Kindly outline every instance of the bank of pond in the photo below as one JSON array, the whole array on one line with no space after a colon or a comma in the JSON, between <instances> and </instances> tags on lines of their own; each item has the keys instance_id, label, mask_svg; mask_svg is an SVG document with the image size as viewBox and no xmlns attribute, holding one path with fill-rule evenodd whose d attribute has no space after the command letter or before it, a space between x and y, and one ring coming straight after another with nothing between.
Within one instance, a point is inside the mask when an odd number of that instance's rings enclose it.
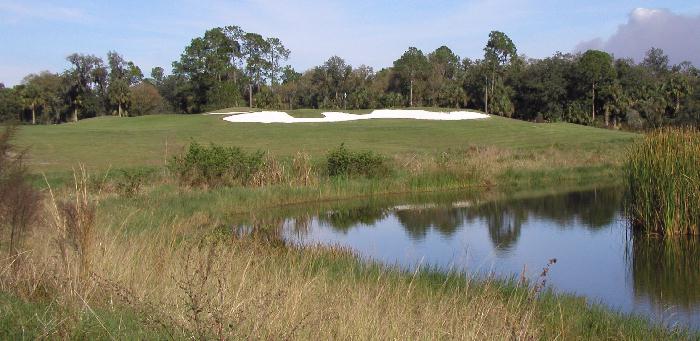
<instances>
[{"instance_id":1,"label":"bank of pond","mask_svg":"<svg viewBox=\"0 0 700 341\"><path fill-rule=\"evenodd\" d=\"M590 190L516 198L506 196L496 200L480 200L477 194L454 193L394 199L371 199L284 208L281 212L270 211L229 227L238 234L261 230L274 234L289 244L305 247L321 245L345 248L367 261L398 267L411 273L419 269L451 273L458 272L474 278L495 278L533 284L544 282L557 292L584 296L590 304L601 304L614 311L643 316L652 323L667 327L700 330L700 240L694 237L678 239L655 238L632 230L623 207L623 188L611 187Z\"/></svg>"}]
</instances>

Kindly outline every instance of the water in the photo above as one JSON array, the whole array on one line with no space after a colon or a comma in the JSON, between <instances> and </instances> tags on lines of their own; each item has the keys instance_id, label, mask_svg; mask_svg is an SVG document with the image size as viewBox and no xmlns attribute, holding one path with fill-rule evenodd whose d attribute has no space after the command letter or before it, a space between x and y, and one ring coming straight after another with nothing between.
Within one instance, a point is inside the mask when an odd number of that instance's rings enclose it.
<instances>
[{"instance_id":1,"label":"water","mask_svg":"<svg viewBox=\"0 0 700 341\"><path fill-rule=\"evenodd\" d=\"M536 279L550 259L557 258L547 277L547 283L557 291L577 294L621 311L644 315L666 326L682 326L700 330L700 244L691 240L671 243L631 236L621 213L621 190L613 188L521 199L504 199L487 202L471 199L443 201L412 201L408 204L366 203L351 207L309 210L303 218L287 218L280 225L280 232L287 241L303 245L336 245L350 248L364 258L409 269L419 266L462 271L477 275L492 274L506 278L524 274L532 280Z\"/></svg>"}]
</instances>

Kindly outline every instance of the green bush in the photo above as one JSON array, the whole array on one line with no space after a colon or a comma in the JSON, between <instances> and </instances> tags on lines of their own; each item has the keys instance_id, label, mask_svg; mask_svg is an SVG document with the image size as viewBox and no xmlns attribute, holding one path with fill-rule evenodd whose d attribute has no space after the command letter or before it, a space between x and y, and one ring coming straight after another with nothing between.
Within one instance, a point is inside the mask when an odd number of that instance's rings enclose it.
<instances>
[{"instance_id":1,"label":"green bush","mask_svg":"<svg viewBox=\"0 0 700 341\"><path fill-rule=\"evenodd\" d=\"M385 156L369 151L349 151L343 143L339 147L331 151L326 155L328 176L356 176L375 177L386 176L389 171Z\"/></svg>"},{"instance_id":2,"label":"green bush","mask_svg":"<svg viewBox=\"0 0 700 341\"><path fill-rule=\"evenodd\" d=\"M236 147L226 147L212 144L208 147L204 147L194 141L183 155L173 157L169 163L168 167L181 181L190 185L206 185L210 186L223 185L246 185L252 177L264 164L264 152L247 153Z\"/></svg>"},{"instance_id":3,"label":"green bush","mask_svg":"<svg viewBox=\"0 0 700 341\"><path fill-rule=\"evenodd\" d=\"M153 168L137 168L133 169L128 169L120 170L115 182L117 190L124 195L128 197L132 197L138 193L144 185L148 183L152 178L155 171Z\"/></svg>"}]
</instances>

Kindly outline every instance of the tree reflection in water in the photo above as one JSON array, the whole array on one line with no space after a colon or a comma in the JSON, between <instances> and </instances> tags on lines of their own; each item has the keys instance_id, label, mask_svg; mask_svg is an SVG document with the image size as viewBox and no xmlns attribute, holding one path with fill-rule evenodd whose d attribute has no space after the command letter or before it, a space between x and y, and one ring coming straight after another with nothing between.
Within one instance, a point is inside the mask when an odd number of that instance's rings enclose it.
<instances>
[{"instance_id":1,"label":"tree reflection in water","mask_svg":"<svg viewBox=\"0 0 700 341\"><path fill-rule=\"evenodd\" d=\"M446 200L428 200L384 201L380 204L365 203L359 207L344 207L336 209L331 205L308 212L305 217L287 218L286 229L299 235L310 234L309 240L315 243L324 242L351 245L364 255L385 259L388 263L415 260L412 253L429 258L433 265L448 264L463 245L476 246L478 257L490 257L495 250L503 272L517 275L523 264L537 258L543 242L561 244L551 246L579 266L557 271L557 285L594 299L604 299L616 308L622 306L629 311L644 313L655 319L681 322L700 328L700 243L699 239L669 240L651 239L628 234L623 221L614 221L621 218L622 190L608 189L521 198L511 198L481 202L477 200L451 197ZM280 224L274 220L261 224L274 231ZM594 286L582 284L582 277L599 281ZM476 263L485 260L474 258Z\"/></svg>"},{"instance_id":2,"label":"tree reflection in water","mask_svg":"<svg viewBox=\"0 0 700 341\"><path fill-rule=\"evenodd\" d=\"M384 219L392 212L410 237L415 240L423 240L430 230L436 230L444 237L448 238L461 228L475 220L485 220L492 241L497 250L507 251L516 244L521 233L522 226L530 219L546 219L558 222L557 226L564 228L575 219L592 230L601 228L611 223L619 209L621 191L613 189L569 193L522 199L507 199L488 202L470 207L452 207L448 205L437 205L431 208L422 207L413 209L394 209L390 207L377 207L369 205L351 208L341 208L319 215L319 221L330 226L337 231L345 233L357 225L371 226Z\"/></svg>"},{"instance_id":3,"label":"tree reflection in water","mask_svg":"<svg viewBox=\"0 0 700 341\"><path fill-rule=\"evenodd\" d=\"M632 273L635 298L651 300L654 305L673 306L687 310L697 306L700 301L700 290L697 289L700 282L700 240L696 237L665 240L634 234L631 243L631 256L628 260Z\"/></svg>"},{"instance_id":4,"label":"tree reflection in water","mask_svg":"<svg viewBox=\"0 0 700 341\"><path fill-rule=\"evenodd\" d=\"M348 208L343 208L331 211L324 214L320 214L318 218L319 222L327 224L334 228L337 231L347 233L352 228L358 225L372 226L387 217L388 209L384 207L366 206L360 206L362 207Z\"/></svg>"}]
</instances>

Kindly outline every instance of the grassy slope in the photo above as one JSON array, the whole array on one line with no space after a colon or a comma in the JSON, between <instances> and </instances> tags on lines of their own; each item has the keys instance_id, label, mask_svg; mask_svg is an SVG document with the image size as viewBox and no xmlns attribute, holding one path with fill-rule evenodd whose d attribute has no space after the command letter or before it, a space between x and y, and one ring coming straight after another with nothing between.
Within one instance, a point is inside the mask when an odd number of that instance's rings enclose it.
<instances>
[{"instance_id":1,"label":"grassy slope","mask_svg":"<svg viewBox=\"0 0 700 341\"><path fill-rule=\"evenodd\" d=\"M351 148L371 149L385 154L432 153L472 146L490 146L528 150L553 147L572 152L598 150L606 153L612 150L619 150L637 135L563 123L537 124L497 117L488 120L447 122L404 120L378 120L331 123L287 124L233 124L222 121L220 115L160 115L131 118L117 118L109 117L85 120L77 123L54 126L28 126L21 129L17 143L30 148L31 165L35 171L68 171L79 162L85 163L89 168L103 170L110 167L118 168L148 165L162 165L167 154L172 155L192 140L240 146L250 150L262 149L278 155L290 155L298 151L304 151L317 156L344 142Z\"/></svg>"},{"instance_id":2,"label":"grassy slope","mask_svg":"<svg viewBox=\"0 0 700 341\"><path fill-rule=\"evenodd\" d=\"M476 145L512 149L525 155L534 151L555 149L575 156L581 153L619 154L638 135L566 124L536 124L496 117L481 121L438 122L404 120L380 120L326 124L300 124L286 125L242 124L236 125L221 121L221 116L190 115L165 115L123 119L103 118L56 126L23 127L19 137L19 144L31 147L32 166L35 171L59 172L67 170L80 161L95 169L117 168L147 165L163 165L166 138L168 142L168 153L172 154L191 140L241 146L249 150L262 149L280 155L289 155L302 149L318 157L342 141L354 148L372 149L389 155L419 153L432 154L450 149L462 149ZM301 189L272 187L259 189L234 188L211 191L182 192L160 188L136 198L120 198L103 207L110 217L121 216L132 222L128 229L133 231L145 225L170 226L159 219L157 211L173 217L217 216L201 211L202 207L214 206L213 211L229 211L232 204L243 207L258 207L262 197L268 203L285 191L292 197L307 198L318 191L314 188ZM619 316L598 308L589 308L582 301L566 297L555 298L549 297L543 300L534 320L534 334L546 338L567 335L571 337L640 337L664 338L671 336L662 330L651 328L643 321ZM331 275L334 291L339 288L349 292L355 288L360 291L372 283L379 283L372 275L376 270L362 270L353 257L332 258L321 267L323 274L318 280L325 284L324 276ZM459 290L436 294L434 285L426 283L417 292L431 297L423 303L449 302L454 295L459 295ZM398 274L380 287L380 293L402 281L412 282L407 274ZM278 271L292 271L303 282L308 280L303 273L288 269L289 259L281 256ZM409 314L396 314L396 320L409 326L414 322ZM409 299L397 307L408 311L416 308L416 303ZM134 205L143 207L147 220L134 216ZM318 115L317 110L293 111L298 116ZM374 191L380 184L350 183ZM328 304L308 307L313 311L334 308ZM439 283L444 283L445 277L425 273ZM404 288L388 291L402 298ZM132 276L130 272L115 269L114 273ZM273 273L266 270L259 273L263 278ZM361 279L349 279L356 270ZM347 261L351 263L354 271L348 271ZM485 324L486 330L493 330L492 325ZM332 194L337 190L326 185ZM345 327L357 328L354 322ZM351 195L361 191L347 190ZM133 220L149 223L133 224ZM322 295L318 299L322 301L328 296ZM371 310L381 316L384 312ZM375 329L373 325L364 332ZM12 303L18 309L22 305Z\"/></svg>"}]
</instances>

